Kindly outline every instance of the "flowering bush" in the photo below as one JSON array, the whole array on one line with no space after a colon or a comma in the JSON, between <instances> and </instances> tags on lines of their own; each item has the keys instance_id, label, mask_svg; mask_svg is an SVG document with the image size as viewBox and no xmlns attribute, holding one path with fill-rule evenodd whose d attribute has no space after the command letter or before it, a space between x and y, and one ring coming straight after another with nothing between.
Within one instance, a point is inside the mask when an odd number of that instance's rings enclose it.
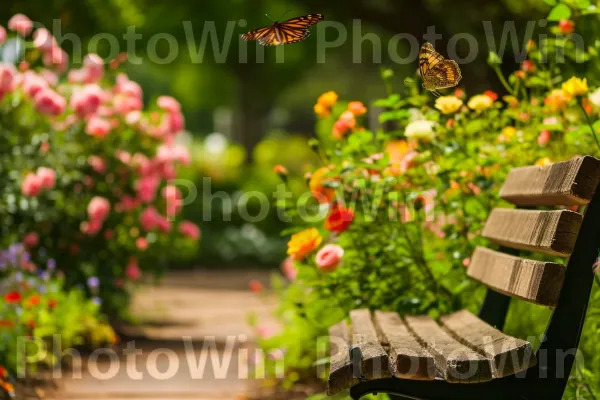
<instances>
[{"instance_id":1,"label":"flowering bush","mask_svg":"<svg viewBox=\"0 0 600 400\"><path fill-rule=\"evenodd\" d=\"M52 352L46 352L45 358L39 359L37 363L33 363L33 358L24 358L31 364L26 366L20 365L18 355L23 356L17 341L27 337L30 342L39 341L52 343L54 335L60 335L60 345L64 349L82 345L96 346L115 343L117 339L112 329L99 314L100 304L99 299L85 300L85 293L78 289L64 289L64 278L62 273L56 269L56 261L43 252L35 258L44 262L43 266L34 264L27 248L31 243L15 244L0 253L0 338L0 387L10 394L14 391L13 383L19 368L34 368L40 363L52 365L59 361L53 358Z\"/></svg>"},{"instance_id":2,"label":"flowering bush","mask_svg":"<svg viewBox=\"0 0 600 400\"><path fill-rule=\"evenodd\" d=\"M369 132L364 126L365 107L357 102L341 103L335 93L329 92L320 97L314 109L319 118L313 146L323 161L310 176L308 187L315 199L303 213L322 217L303 221L296 217L288 247L289 258L281 265L290 285L275 284L282 296L281 316L284 322L283 334L262 341L263 347L283 349L288 369L287 384L301 378L306 369L321 364L325 353L317 354L317 336L327 334L327 328L345 317L351 309L363 308L393 310L403 314L424 313L436 317L464 307L477 310L484 290L467 278L464 271L474 247L483 244L479 235L490 210L499 204L497 193L509 170L514 167L533 164L544 165L582 154L599 155L600 102L600 80L566 75L571 65L560 68L548 60L550 54L567 54L573 51L568 42L549 39L543 43L529 43L527 58L518 71L506 78L500 74L497 55L490 53L490 66L497 71L507 93L502 97L491 91L469 96L460 87L434 101L416 82L407 79L402 96L394 90L394 73L390 69L382 72L389 95L374 104L385 109L378 119L387 128ZM522 315L534 315L526 321L514 318L510 328L515 335L526 336L543 328L547 314L535 308ZM591 374L586 370L576 370L568 397L583 389L592 397L597 389L589 385ZM600 366L591 330L582 346L589 371ZM597 59L600 42L596 41L584 59ZM566 25L562 23L551 28L565 33ZM290 207L287 212L297 216L301 210ZM527 307L521 301L514 300L514 308ZM598 324L590 321L592 331ZM568 29L571 33L575 22Z\"/></svg>"},{"instance_id":3,"label":"flowering bush","mask_svg":"<svg viewBox=\"0 0 600 400\"><path fill-rule=\"evenodd\" d=\"M3 59L0 63L0 158L0 222L3 226L2 241L6 245L27 238L29 248L40 249L55 258L63 272L66 285L85 284L90 278L98 283L93 290L109 311L123 310L127 296L126 287L141 277L141 269L158 272L165 257L183 247L193 246L201 235L193 222L176 220L182 206L182 192L170 182L177 177L177 166L191 162L187 150L176 142L177 135L183 130L184 122L179 103L171 97L162 96L145 110L142 89L118 69L124 60L122 55L105 66L101 58L93 54L87 55L79 69L70 67L68 57L45 28L33 30L31 21L26 16L16 15L8 23L9 35L0 37Z\"/></svg>"}]
</instances>

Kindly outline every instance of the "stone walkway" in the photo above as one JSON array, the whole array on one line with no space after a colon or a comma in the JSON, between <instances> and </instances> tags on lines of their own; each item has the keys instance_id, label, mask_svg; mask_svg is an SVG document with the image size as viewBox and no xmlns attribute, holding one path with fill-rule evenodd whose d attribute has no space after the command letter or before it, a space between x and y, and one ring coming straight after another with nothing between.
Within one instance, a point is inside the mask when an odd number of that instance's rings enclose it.
<instances>
[{"instance_id":1,"label":"stone walkway","mask_svg":"<svg viewBox=\"0 0 600 400\"><path fill-rule=\"evenodd\" d=\"M86 357L81 378L66 372L63 378L58 380L58 392L43 396L48 399L83 400L91 399L114 400L177 400L190 399L213 400L245 400L253 380L244 378L248 375L248 348L252 346L253 333L247 322L249 313L255 313L262 324L278 326L271 314L276 302L272 296L252 293L248 290L249 279L257 279L268 285L269 275L263 271L196 271L192 272L173 272L163 279L159 286L146 285L140 289L133 301L133 314L139 321L139 325L124 328L123 332L127 336L116 350ZM128 343L131 351L126 351Z\"/></svg>"}]
</instances>

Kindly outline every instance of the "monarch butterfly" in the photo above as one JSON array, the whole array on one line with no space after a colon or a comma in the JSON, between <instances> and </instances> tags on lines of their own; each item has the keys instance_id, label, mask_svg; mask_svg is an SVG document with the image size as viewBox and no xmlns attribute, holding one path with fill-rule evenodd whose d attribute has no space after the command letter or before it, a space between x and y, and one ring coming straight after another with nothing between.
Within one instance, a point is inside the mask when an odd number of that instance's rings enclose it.
<instances>
[{"instance_id":1,"label":"monarch butterfly","mask_svg":"<svg viewBox=\"0 0 600 400\"><path fill-rule=\"evenodd\" d=\"M293 43L305 40L310 34L308 27L317 23L323 19L323 15L319 14L309 14L309 15L293 18L281 23L275 21L273 25L254 30L242 35L242 40L257 40L261 45L270 46Z\"/></svg>"},{"instance_id":2,"label":"monarch butterfly","mask_svg":"<svg viewBox=\"0 0 600 400\"><path fill-rule=\"evenodd\" d=\"M430 43L426 42L421 48L419 54L419 66L420 72L423 82L423 87L439 97L437 90L456 86L462 78L461 72L457 63L453 60L447 60L440 54L436 51Z\"/></svg>"}]
</instances>

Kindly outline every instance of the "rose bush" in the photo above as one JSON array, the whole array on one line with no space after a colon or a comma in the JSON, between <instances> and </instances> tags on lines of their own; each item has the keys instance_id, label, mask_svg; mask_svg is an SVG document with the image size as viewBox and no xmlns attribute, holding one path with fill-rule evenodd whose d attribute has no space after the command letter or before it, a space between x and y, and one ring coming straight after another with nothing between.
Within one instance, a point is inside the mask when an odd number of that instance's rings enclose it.
<instances>
[{"instance_id":1,"label":"rose bush","mask_svg":"<svg viewBox=\"0 0 600 400\"><path fill-rule=\"evenodd\" d=\"M282 298L281 313L283 332L260 340L266 350L279 349L283 352L288 374L283 384L289 386L303 377L314 376L314 368L326 362L327 353L317 337L326 335L329 327L345 317L351 309L363 308L393 310L403 314L428 314L434 318L461 308L478 309L485 290L467 278L464 272L475 246L485 244L479 235L490 210L501 203L497 193L509 170L518 166L537 164L542 165L584 154L599 156L600 105L598 101L600 76L571 76L573 62L560 65L548 61L552 54L565 54L575 60L572 42L553 38L541 43L529 42L527 57L520 69L506 78L500 74L498 55L490 54L490 67L497 72L506 90L503 97L491 91L468 96L460 87L433 101L417 80L406 79L402 96L394 90L394 72L388 69L382 73L389 95L374 104L385 109L378 118L386 128L371 132L364 127L364 106L341 102L335 93L329 91L319 98L314 108L318 116L317 137L311 144L324 163L313 169L307 188L314 200L301 208L289 201L287 211L296 223L284 233L293 233L288 246L289 258L281 265L288 284L278 280L273 283ZM599 322L595 313L591 312L581 347L587 363L575 369L567 397L599 395L592 372L600 369L599 348L594 339ZM521 337L543 330L549 313L514 299L508 332ZM583 59L588 63L597 63L600 52L600 40L591 45ZM600 292L596 286L591 306L597 310ZM564 36L564 27L555 24L550 31ZM320 216L302 220L301 215Z\"/></svg>"},{"instance_id":2,"label":"rose bush","mask_svg":"<svg viewBox=\"0 0 600 400\"><path fill-rule=\"evenodd\" d=\"M29 270L15 272L15 276L31 272L51 258L57 266L60 284L55 284L57 296L72 296L76 304L82 303L79 317L95 318L99 307L113 315L127 316L128 291L145 272L160 273L170 255L195 247L200 237L200 230L193 222L180 220L183 194L176 185L178 167L191 161L187 149L176 141L185 126L179 103L166 95L145 104L141 87L120 70L125 59L122 55L106 64L98 55L88 54L77 68L69 64L69 58L45 28L33 29L33 24L25 15L15 15L0 32L0 206L1 243L5 248L21 241L27 249ZM63 331L44 321L27 331L40 336ZM66 291L76 286L95 301L95 308L86 306L80 292ZM16 284L12 293L26 300L34 293ZM9 329L11 335L23 333L22 324ZM11 296L1 306L10 308ZM18 263L15 268L27 269Z\"/></svg>"}]
</instances>

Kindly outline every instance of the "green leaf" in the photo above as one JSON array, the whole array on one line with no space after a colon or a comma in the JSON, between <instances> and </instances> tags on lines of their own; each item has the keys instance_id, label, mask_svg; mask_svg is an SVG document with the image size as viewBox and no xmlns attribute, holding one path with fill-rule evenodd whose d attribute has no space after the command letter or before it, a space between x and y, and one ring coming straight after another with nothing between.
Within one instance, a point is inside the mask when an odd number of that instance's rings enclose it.
<instances>
[{"instance_id":1,"label":"green leaf","mask_svg":"<svg viewBox=\"0 0 600 400\"><path fill-rule=\"evenodd\" d=\"M548 4L553 6L557 4L557 0L544 0L544 2Z\"/></svg>"},{"instance_id":2,"label":"green leaf","mask_svg":"<svg viewBox=\"0 0 600 400\"><path fill-rule=\"evenodd\" d=\"M570 8L566 5L564 4L559 4L554 7L553 7L548 16L548 20L551 21L558 21L568 19L571 17L572 12Z\"/></svg>"}]
</instances>

